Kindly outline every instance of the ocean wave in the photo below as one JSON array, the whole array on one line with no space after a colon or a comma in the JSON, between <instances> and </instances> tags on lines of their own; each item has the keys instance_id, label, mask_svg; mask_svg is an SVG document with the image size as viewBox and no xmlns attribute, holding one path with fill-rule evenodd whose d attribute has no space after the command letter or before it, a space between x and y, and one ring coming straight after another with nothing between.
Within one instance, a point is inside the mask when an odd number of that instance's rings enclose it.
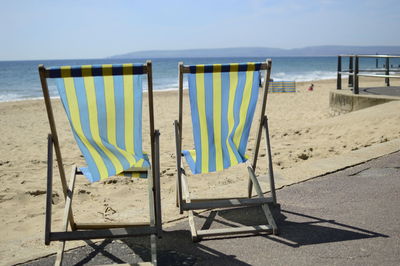
<instances>
[{"instance_id":1,"label":"ocean wave","mask_svg":"<svg viewBox=\"0 0 400 266\"><path fill-rule=\"evenodd\" d=\"M0 96L0 102L15 102L29 100L36 100L43 99L43 97L37 96L31 96L16 94L5 94L1 95Z\"/></svg>"},{"instance_id":2,"label":"ocean wave","mask_svg":"<svg viewBox=\"0 0 400 266\"><path fill-rule=\"evenodd\" d=\"M337 74L336 72L330 71L309 71L307 72L300 72L288 73L284 72L272 73L271 76L272 79L277 81L280 80L296 81L300 82L305 81L310 81L321 80L332 79L336 78Z\"/></svg>"}]
</instances>

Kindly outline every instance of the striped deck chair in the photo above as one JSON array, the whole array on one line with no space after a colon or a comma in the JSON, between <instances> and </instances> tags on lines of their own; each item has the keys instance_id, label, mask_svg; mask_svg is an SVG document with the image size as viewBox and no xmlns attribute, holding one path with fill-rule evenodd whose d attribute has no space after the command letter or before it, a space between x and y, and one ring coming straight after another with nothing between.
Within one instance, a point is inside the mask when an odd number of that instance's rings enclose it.
<instances>
[{"instance_id":1,"label":"striped deck chair","mask_svg":"<svg viewBox=\"0 0 400 266\"><path fill-rule=\"evenodd\" d=\"M159 159L159 131L154 129L152 79L152 64L150 60L145 64L96 65L51 67L46 69L43 65L38 66L51 132L48 137L48 163L46 209L45 236L45 244L49 245L51 241L61 241L60 247L56 261L56 265L61 265L66 240L79 240L128 237L143 235L150 235L152 264L156 264L156 237L161 235L161 219ZM73 214L71 205L76 175L83 175L91 182L103 180L111 176L128 176L146 178L148 182L150 221L146 223L76 223ZM80 167L72 166L71 181L67 184L64 167L47 82L48 78L55 80L60 97L68 118L75 140L87 163L87 167ZM55 151L64 195L66 201L62 229L58 232L52 232L51 227L52 176L53 146ZM142 79L143 75L147 75L148 89L151 153L151 162L142 149ZM69 224L72 231L68 231Z\"/></svg>"},{"instance_id":2,"label":"striped deck chair","mask_svg":"<svg viewBox=\"0 0 400 266\"><path fill-rule=\"evenodd\" d=\"M219 235L264 232L278 234L278 229L269 207L277 207L272 164L267 119L265 114L268 86L268 82L264 82L262 87L263 93L261 116L252 164L248 166L249 178L248 197L237 198L191 199L188 187L188 182L183 165L182 158L185 159L193 175L225 170L230 167L247 161L246 150L247 143L259 93L260 70L265 70L266 81L270 79L271 59L261 63L198 65L189 65L179 64L179 121L175 121L177 169L177 205L181 212L188 211L189 222L193 241L198 241L203 237ZM268 221L267 225L248 226L220 229L197 230L193 218L195 210L204 209L237 207L238 206L261 206ZM182 141L183 78L185 73L188 77L190 102L195 150L182 150ZM264 197L255 173L261 137L263 129L266 133L269 162L269 181L273 197ZM258 194L256 198L251 198L253 185Z\"/></svg>"},{"instance_id":3,"label":"striped deck chair","mask_svg":"<svg viewBox=\"0 0 400 266\"><path fill-rule=\"evenodd\" d=\"M296 82L294 81L273 81L275 82L270 82L271 92L296 92Z\"/></svg>"}]
</instances>

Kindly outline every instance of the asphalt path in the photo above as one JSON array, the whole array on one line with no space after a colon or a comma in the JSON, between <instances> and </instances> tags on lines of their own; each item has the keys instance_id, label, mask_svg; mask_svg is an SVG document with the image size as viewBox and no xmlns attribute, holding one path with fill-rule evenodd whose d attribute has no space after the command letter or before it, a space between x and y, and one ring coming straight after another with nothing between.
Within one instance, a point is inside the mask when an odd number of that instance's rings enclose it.
<instances>
[{"instance_id":1,"label":"asphalt path","mask_svg":"<svg viewBox=\"0 0 400 266\"><path fill-rule=\"evenodd\" d=\"M400 97L400 86L388 86L390 87L384 86L386 87L381 87L363 88L359 88L359 92L360 94L373 95L392 96Z\"/></svg>"}]
</instances>

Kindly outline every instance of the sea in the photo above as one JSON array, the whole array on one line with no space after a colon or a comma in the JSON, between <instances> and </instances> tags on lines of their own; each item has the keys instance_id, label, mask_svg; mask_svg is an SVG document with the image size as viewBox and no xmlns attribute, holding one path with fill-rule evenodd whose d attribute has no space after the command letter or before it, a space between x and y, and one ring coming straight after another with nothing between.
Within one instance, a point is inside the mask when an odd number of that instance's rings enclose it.
<instances>
[{"instance_id":1,"label":"sea","mask_svg":"<svg viewBox=\"0 0 400 266\"><path fill-rule=\"evenodd\" d=\"M87 59L65 60L46 60L24 61L0 61L0 102L25 100L30 99L37 99L42 97L41 87L38 72L38 65L42 64L48 67L52 66L75 65L102 64L141 63L145 63L144 59L108 59ZM272 69L271 76L274 81L297 81L295 82L331 79L336 78L337 64L337 57L332 56L330 57L272 57ZM200 64L226 63L260 62L265 61L266 57L252 57L214 58L157 58L151 59L153 63L153 86L154 90L178 90L178 62L184 62L185 65ZM369 69L382 68L385 63L384 59L360 58L360 68ZM57 97L57 90L54 82L49 80L49 89L52 97ZM390 64L400 68L400 58L392 59ZM343 58L342 66L344 70L349 63L347 58Z\"/></svg>"}]
</instances>

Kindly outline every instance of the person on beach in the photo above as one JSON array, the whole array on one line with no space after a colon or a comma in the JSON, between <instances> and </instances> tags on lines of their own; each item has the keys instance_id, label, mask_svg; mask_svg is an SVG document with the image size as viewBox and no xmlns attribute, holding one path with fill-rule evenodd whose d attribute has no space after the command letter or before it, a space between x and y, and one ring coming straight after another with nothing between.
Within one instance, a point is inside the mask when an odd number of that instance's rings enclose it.
<instances>
[{"instance_id":1,"label":"person on beach","mask_svg":"<svg viewBox=\"0 0 400 266\"><path fill-rule=\"evenodd\" d=\"M313 91L314 85L315 84L311 84L308 89L308 91Z\"/></svg>"}]
</instances>

